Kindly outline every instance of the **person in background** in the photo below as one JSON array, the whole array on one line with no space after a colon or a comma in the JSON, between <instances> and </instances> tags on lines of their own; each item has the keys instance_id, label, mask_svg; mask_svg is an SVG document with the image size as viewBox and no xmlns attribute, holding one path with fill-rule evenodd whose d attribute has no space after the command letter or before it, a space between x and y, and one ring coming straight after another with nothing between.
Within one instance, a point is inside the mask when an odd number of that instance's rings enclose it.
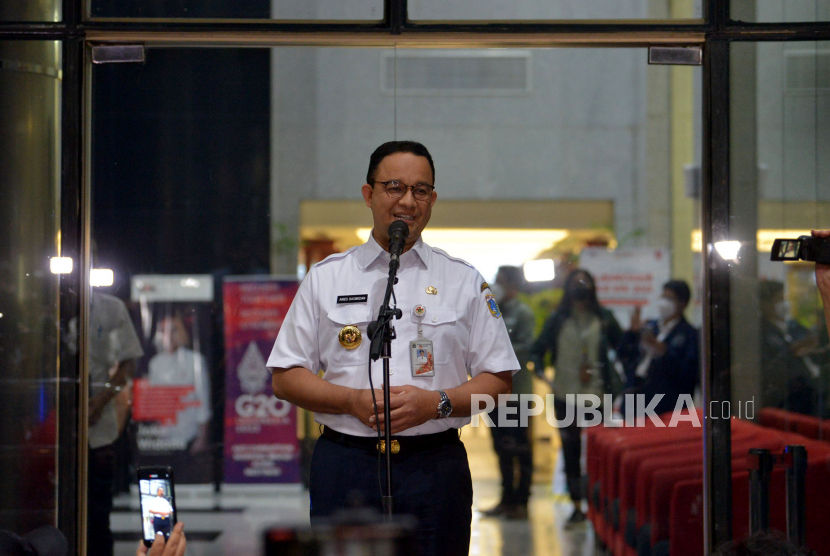
<instances>
[{"instance_id":1,"label":"person in background","mask_svg":"<svg viewBox=\"0 0 830 556\"><path fill-rule=\"evenodd\" d=\"M119 435L115 398L135 373L135 360L143 356L143 351L126 307L121 300L113 296L94 291L92 295L89 328L89 370L90 378L89 421L88 526L88 556L113 556L113 539L110 527L115 471L115 452L113 446Z\"/></svg>"},{"instance_id":2,"label":"person in background","mask_svg":"<svg viewBox=\"0 0 830 556\"><path fill-rule=\"evenodd\" d=\"M531 442L529 426L498 426L498 407L489 414L495 426L491 428L494 448L499 460L499 466L502 477L502 491L500 503L483 514L490 517L505 517L509 519L526 519L533 469ZM489 287L497 301L521 370L513 376L513 395L532 394L532 376L526 368L535 329L535 317L531 309L517 297L524 280L523 272L520 268L512 266L503 266L498 269L495 283ZM506 405L519 408L519 400L509 401Z\"/></svg>"},{"instance_id":3,"label":"person in background","mask_svg":"<svg viewBox=\"0 0 830 556\"><path fill-rule=\"evenodd\" d=\"M671 280L663 285L663 291L658 303L659 318L645 323L641 321L639 306L635 309L629 329L624 335L618 350L618 354L625 370L627 390L617 400L624 401L624 394L644 394L647 407L655 395L664 394L652 411L657 414L673 411L681 394L693 395L700 373L699 340L698 331L684 318L684 312L691 298L690 287L683 280Z\"/></svg>"},{"instance_id":4,"label":"person in background","mask_svg":"<svg viewBox=\"0 0 830 556\"><path fill-rule=\"evenodd\" d=\"M568 394L594 394L600 396L611 388L611 373L617 372L609 364L608 349L616 346L622 337L622 330L611 312L599 305L593 276L583 269L576 269L566 278L563 297L556 311L548 317L539 336L531 347L530 360L537 375L544 379L545 357L549 352L555 371L553 382L554 408L557 420L564 421L568 411ZM575 508L565 527L571 527L584 522L586 517L582 510L583 486L581 463L581 427L577 419L573 419L572 423L559 429L569 493ZM574 407L569 414L574 415Z\"/></svg>"},{"instance_id":5,"label":"person in background","mask_svg":"<svg viewBox=\"0 0 830 556\"><path fill-rule=\"evenodd\" d=\"M759 285L759 293L762 318L761 328L762 394L762 407L777 407L807 415L814 414L817 408L816 396L819 367L807 354L818 344L808 330L790 318L790 307L784 296L784 283L773 280L760 280Z\"/></svg>"}]
</instances>

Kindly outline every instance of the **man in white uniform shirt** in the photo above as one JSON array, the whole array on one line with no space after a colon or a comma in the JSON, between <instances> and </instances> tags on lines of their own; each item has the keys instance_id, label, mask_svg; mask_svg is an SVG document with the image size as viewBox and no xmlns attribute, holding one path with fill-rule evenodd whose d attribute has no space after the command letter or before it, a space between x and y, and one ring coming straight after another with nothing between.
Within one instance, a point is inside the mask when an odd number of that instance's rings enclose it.
<instances>
[{"instance_id":1,"label":"man in white uniform shirt","mask_svg":"<svg viewBox=\"0 0 830 556\"><path fill-rule=\"evenodd\" d=\"M424 243L420 234L429 221L435 200L433 160L425 147L417 142L398 141L382 144L372 155L362 195L373 216L374 229L366 244L331 256L314 266L303 281L282 326L267 365L271 371L274 395L316 413L316 420L325 426L312 457L310 487L312 523L331 515L357 498L382 512L378 473L377 426L368 374L369 344L367 325L375 319L386 287L390 257L388 228L397 219L407 223L410 232L400 261L395 298L404 318L391 322L396 330L390 362L393 500L395 513L415 516L419 523L417 554L469 554L472 488L466 453L457 431L470 422L472 394L496 396L511 392L512 374L520 368L492 293L480 274L468 264ZM380 361L371 367L381 431L383 427L382 365ZM431 340L434 365L417 363L416 340Z\"/></svg>"},{"instance_id":2,"label":"man in white uniform shirt","mask_svg":"<svg viewBox=\"0 0 830 556\"><path fill-rule=\"evenodd\" d=\"M164 495L164 488L158 487L156 496L149 499L146 504L147 510L152 518L153 535L160 533L167 535L171 532L171 518L173 511L172 506Z\"/></svg>"},{"instance_id":3,"label":"man in white uniform shirt","mask_svg":"<svg viewBox=\"0 0 830 556\"><path fill-rule=\"evenodd\" d=\"M114 397L134 374L135 360L143 356L143 351L126 307L121 300L113 296L95 291L92 295L89 323L89 366L90 380L89 425L88 437L89 442L88 533L88 555L93 556L111 556L113 552L113 539L109 523L113 496L112 488L115 471L115 453L112 445L117 439L119 434Z\"/></svg>"}]
</instances>

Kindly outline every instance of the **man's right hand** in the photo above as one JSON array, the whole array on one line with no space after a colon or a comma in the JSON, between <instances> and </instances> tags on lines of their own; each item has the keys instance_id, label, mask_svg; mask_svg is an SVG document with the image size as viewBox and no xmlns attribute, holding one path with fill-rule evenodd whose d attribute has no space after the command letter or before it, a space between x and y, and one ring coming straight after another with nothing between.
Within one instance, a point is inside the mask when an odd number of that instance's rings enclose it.
<instances>
[{"instance_id":1,"label":"man's right hand","mask_svg":"<svg viewBox=\"0 0 830 556\"><path fill-rule=\"evenodd\" d=\"M184 526L183 522L179 522L173 529L168 540L165 542L163 534L157 534L153 543L149 549L145 546L143 541L140 542L135 556L183 556L186 548L186 539L183 530Z\"/></svg>"},{"instance_id":2,"label":"man's right hand","mask_svg":"<svg viewBox=\"0 0 830 556\"><path fill-rule=\"evenodd\" d=\"M357 389L353 391L349 413L360 420L365 425L371 428L374 423L370 422L370 418L374 418L375 412L371 389ZM378 403L378 410L382 411L383 391L379 389L375 389L375 397Z\"/></svg>"}]
</instances>

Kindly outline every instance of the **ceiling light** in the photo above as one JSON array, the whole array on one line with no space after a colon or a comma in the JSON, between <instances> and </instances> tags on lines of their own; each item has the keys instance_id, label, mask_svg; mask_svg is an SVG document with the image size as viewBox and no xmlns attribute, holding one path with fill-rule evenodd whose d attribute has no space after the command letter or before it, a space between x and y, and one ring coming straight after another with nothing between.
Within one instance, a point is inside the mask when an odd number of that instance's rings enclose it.
<instances>
[{"instance_id":1,"label":"ceiling light","mask_svg":"<svg viewBox=\"0 0 830 556\"><path fill-rule=\"evenodd\" d=\"M555 270L554 261L551 259L543 259L539 260L533 260L525 262L523 266L525 279L530 282L549 281L553 280L555 276Z\"/></svg>"},{"instance_id":2,"label":"ceiling light","mask_svg":"<svg viewBox=\"0 0 830 556\"><path fill-rule=\"evenodd\" d=\"M90 282L93 287L103 287L112 286L114 282L114 272L110 269L92 269L90 273Z\"/></svg>"},{"instance_id":3,"label":"ceiling light","mask_svg":"<svg viewBox=\"0 0 830 556\"><path fill-rule=\"evenodd\" d=\"M741 241L719 241L714 244L715 249L721 256L725 260L729 260L736 261L741 247Z\"/></svg>"},{"instance_id":4,"label":"ceiling light","mask_svg":"<svg viewBox=\"0 0 830 556\"><path fill-rule=\"evenodd\" d=\"M51 257L50 260L50 269L53 274L68 274L72 272L73 268L73 259L69 257Z\"/></svg>"}]
</instances>

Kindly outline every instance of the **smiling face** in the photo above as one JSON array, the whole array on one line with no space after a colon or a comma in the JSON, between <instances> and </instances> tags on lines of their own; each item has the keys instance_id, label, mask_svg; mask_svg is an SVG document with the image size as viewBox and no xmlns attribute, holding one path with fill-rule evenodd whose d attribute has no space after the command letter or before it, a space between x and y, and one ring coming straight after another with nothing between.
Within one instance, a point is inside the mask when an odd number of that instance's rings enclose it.
<instances>
[{"instance_id":1,"label":"smiling face","mask_svg":"<svg viewBox=\"0 0 830 556\"><path fill-rule=\"evenodd\" d=\"M428 223L431 216L431 209L438 195L433 191L430 199L426 201L418 201L413 197L411 189L407 189L405 195L397 200L387 195L381 182L396 180L408 185L425 184L433 185L433 174L428 160L421 156L406 152L399 152L388 156L381 161L375 173L375 184L363 184L362 193L366 204L372 211L374 228L373 235L376 241L387 251L389 242L388 229L393 220L403 220L409 228L409 234L404 251L410 249Z\"/></svg>"}]
</instances>

